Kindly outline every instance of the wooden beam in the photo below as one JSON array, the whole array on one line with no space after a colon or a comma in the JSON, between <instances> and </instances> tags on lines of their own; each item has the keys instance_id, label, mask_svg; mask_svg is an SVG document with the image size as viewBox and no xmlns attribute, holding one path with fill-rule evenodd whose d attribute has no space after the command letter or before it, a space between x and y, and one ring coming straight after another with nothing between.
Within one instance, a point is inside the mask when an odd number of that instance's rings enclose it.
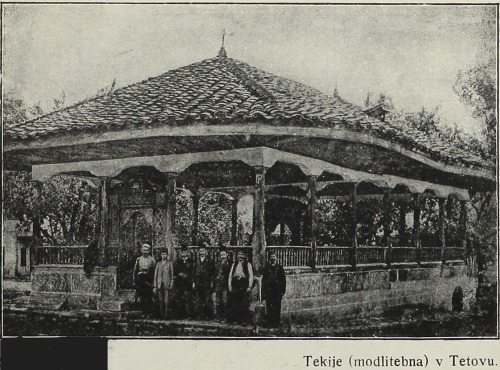
<instances>
[{"instance_id":1,"label":"wooden beam","mask_svg":"<svg viewBox=\"0 0 500 370\"><path fill-rule=\"evenodd\" d=\"M408 240L406 233L406 211L407 209L406 202L399 202L399 211L400 209L399 218L399 244L400 246L407 245Z\"/></svg>"},{"instance_id":2,"label":"wooden beam","mask_svg":"<svg viewBox=\"0 0 500 370\"><path fill-rule=\"evenodd\" d=\"M162 172L182 172L193 163L227 161L239 160L253 167L260 166L270 166L277 162L291 163L300 167L304 173L316 175L322 171L326 171L338 174L349 182L359 182L364 181L373 183L378 186L387 187L394 187L399 184L404 184L410 188L413 193L421 193L428 189L432 190L441 196L447 196L454 193L462 200L468 199L468 191L463 189L389 175L380 175L354 170L304 156L263 147L237 149L208 152L203 152L154 156L134 157L93 161L36 165L32 166L33 180L44 181L57 174L88 171L95 176L115 177L126 168L141 166L151 166Z\"/></svg>"},{"instance_id":3,"label":"wooden beam","mask_svg":"<svg viewBox=\"0 0 500 370\"><path fill-rule=\"evenodd\" d=\"M351 248L351 264L353 269L356 269L357 265L357 255L358 251L357 238L358 227L357 226L357 190L358 182L353 187L351 195L351 204L352 228L352 232L351 239L352 237Z\"/></svg>"},{"instance_id":4,"label":"wooden beam","mask_svg":"<svg viewBox=\"0 0 500 370\"><path fill-rule=\"evenodd\" d=\"M252 251L253 249L253 263L256 274L261 274L266 263L266 248L265 225L264 215L265 209L265 176L266 168L260 166L255 168L255 190L254 201L253 224Z\"/></svg>"},{"instance_id":5,"label":"wooden beam","mask_svg":"<svg viewBox=\"0 0 500 370\"><path fill-rule=\"evenodd\" d=\"M445 198L439 198L439 239L441 246L441 259L443 264L447 263L446 262L446 236L445 238L446 230L446 205L447 199Z\"/></svg>"},{"instance_id":6,"label":"wooden beam","mask_svg":"<svg viewBox=\"0 0 500 370\"><path fill-rule=\"evenodd\" d=\"M309 227L310 236L311 256L310 267L314 270L316 266L317 254L316 227L317 227L316 208L316 184L317 176L311 174L308 178L308 205Z\"/></svg>"},{"instance_id":7,"label":"wooden beam","mask_svg":"<svg viewBox=\"0 0 500 370\"><path fill-rule=\"evenodd\" d=\"M391 230L390 225L391 217L391 213L392 209L391 208L390 195L389 191L385 191L383 197L383 202L382 200L383 208L383 246L387 248L386 262L388 267L390 267L392 262L392 251Z\"/></svg>"},{"instance_id":8,"label":"wooden beam","mask_svg":"<svg viewBox=\"0 0 500 370\"><path fill-rule=\"evenodd\" d=\"M105 132L90 134L86 133L66 135L59 137L40 138L33 141L5 141L4 146L4 152L40 148L48 148L83 145L120 140L137 140L144 138L164 136L168 137L179 136L183 137L196 136L228 136L241 135L264 136L276 136L276 126L263 124L262 122L249 122L244 125L210 125L202 124L184 125L177 127L169 125L147 128ZM402 145L389 140L375 137L370 134L338 129L311 127L283 126L279 128L280 136L300 136L310 138L321 138L341 140L377 146L396 152L441 171L460 175L473 176L495 181L494 166L486 170L478 166L470 167L461 167L442 163L431 159L426 155L406 148Z\"/></svg>"},{"instance_id":9,"label":"wooden beam","mask_svg":"<svg viewBox=\"0 0 500 370\"><path fill-rule=\"evenodd\" d=\"M43 240L41 227L42 221L41 209L42 197L43 183L38 181L30 181L33 185L34 193L34 206L33 211L34 215L33 230L33 235L35 242L30 244L30 270L33 270L33 268L37 263L37 247L42 245Z\"/></svg>"},{"instance_id":10,"label":"wooden beam","mask_svg":"<svg viewBox=\"0 0 500 370\"><path fill-rule=\"evenodd\" d=\"M192 190L193 214L193 218L192 233L191 237L192 245L197 245L198 241L199 223L199 203L200 197L197 190L193 191Z\"/></svg>"},{"instance_id":11,"label":"wooden beam","mask_svg":"<svg viewBox=\"0 0 500 370\"><path fill-rule=\"evenodd\" d=\"M421 205L421 196L418 194L414 194L414 210L413 241L414 247L416 250L416 255L417 263L420 267L421 259L421 246L422 248L420 237L420 227Z\"/></svg>"},{"instance_id":12,"label":"wooden beam","mask_svg":"<svg viewBox=\"0 0 500 370\"><path fill-rule=\"evenodd\" d=\"M99 250L98 255L98 266L105 266L105 250L108 246L109 224L109 192L110 178L102 178L100 186L99 211L99 233L98 246Z\"/></svg>"},{"instance_id":13,"label":"wooden beam","mask_svg":"<svg viewBox=\"0 0 500 370\"><path fill-rule=\"evenodd\" d=\"M466 251L467 245L467 201L460 201L460 232L462 240L462 248L463 246L465 252L468 252Z\"/></svg>"},{"instance_id":14,"label":"wooden beam","mask_svg":"<svg viewBox=\"0 0 500 370\"><path fill-rule=\"evenodd\" d=\"M175 223L176 203L176 180L178 176L178 173L167 173L167 181L166 190L167 206L165 212L165 219L166 245L165 247L168 248L170 256L174 256Z\"/></svg>"},{"instance_id":15,"label":"wooden beam","mask_svg":"<svg viewBox=\"0 0 500 370\"><path fill-rule=\"evenodd\" d=\"M235 197L231 202L231 238L230 245L232 246L236 246L238 241L238 237L237 233L238 227L238 205L239 199Z\"/></svg>"}]
</instances>

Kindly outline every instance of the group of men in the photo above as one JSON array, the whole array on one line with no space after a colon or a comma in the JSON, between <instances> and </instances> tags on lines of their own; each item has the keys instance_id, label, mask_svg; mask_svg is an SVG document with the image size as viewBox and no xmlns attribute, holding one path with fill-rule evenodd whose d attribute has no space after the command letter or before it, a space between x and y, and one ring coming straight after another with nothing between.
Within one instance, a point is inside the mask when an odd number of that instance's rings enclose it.
<instances>
[{"instance_id":1,"label":"group of men","mask_svg":"<svg viewBox=\"0 0 500 370\"><path fill-rule=\"evenodd\" d=\"M179 258L172 262L169 258L167 249L161 249L161 260L157 262L150 254L150 247L147 243L142 246L142 255L136 259L133 275L133 281L136 288L136 296L144 312L150 312L156 307L157 313L163 318L171 317L180 318L213 319L214 315L217 319L237 323L246 323L250 321L250 293L254 283L254 277L252 265L247 259L243 251L238 252L236 260L232 261L227 251L222 245L219 249L219 258L216 264L207 254L207 247L205 243L201 243L198 249L196 260L193 261L186 245L181 246ZM269 263L265 268L262 280L262 295L266 302L267 321L270 327L280 327L281 302L286 290L286 279L283 267L277 263L276 255L271 252Z\"/></svg>"}]
</instances>

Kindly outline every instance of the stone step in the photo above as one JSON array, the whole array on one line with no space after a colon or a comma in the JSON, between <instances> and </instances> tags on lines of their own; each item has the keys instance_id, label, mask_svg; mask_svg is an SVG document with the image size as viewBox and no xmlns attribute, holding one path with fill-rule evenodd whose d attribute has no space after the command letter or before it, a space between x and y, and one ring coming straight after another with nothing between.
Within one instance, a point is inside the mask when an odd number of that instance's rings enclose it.
<instances>
[{"instance_id":1,"label":"stone step","mask_svg":"<svg viewBox=\"0 0 500 370\"><path fill-rule=\"evenodd\" d=\"M97 301L97 310L116 312L123 312L131 310L133 302L128 301L130 300L120 299L102 299Z\"/></svg>"},{"instance_id":2,"label":"stone step","mask_svg":"<svg viewBox=\"0 0 500 370\"><path fill-rule=\"evenodd\" d=\"M59 311L63 309L63 308L67 303L67 295L35 293L28 297L28 301L27 306L32 309L41 310ZM26 303L24 302L19 302L19 304Z\"/></svg>"}]
</instances>

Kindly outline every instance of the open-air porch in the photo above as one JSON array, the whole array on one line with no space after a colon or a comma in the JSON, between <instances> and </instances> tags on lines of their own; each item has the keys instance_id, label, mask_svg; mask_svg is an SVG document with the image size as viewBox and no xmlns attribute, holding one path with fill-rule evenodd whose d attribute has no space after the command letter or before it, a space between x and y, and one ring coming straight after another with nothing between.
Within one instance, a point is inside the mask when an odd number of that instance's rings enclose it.
<instances>
[{"instance_id":1,"label":"open-air porch","mask_svg":"<svg viewBox=\"0 0 500 370\"><path fill-rule=\"evenodd\" d=\"M195 246L200 242L199 223L199 203L208 193L223 196L230 205L231 222L224 240L208 240L211 257L217 260L219 244L224 243L231 252L243 249L259 274L266 262L269 251L276 250L279 262L290 272L314 272L357 271L434 266L442 264L462 264L467 257L466 214L468 193L462 189L388 175L379 175L348 169L319 160L264 147L174 155L39 165L33 166L32 179L41 183L56 175L77 176L100 188L98 243L95 250L85 246L37 246L34 276L41 277L51 271L82 268L91 253L96 253L95 271L106 271L94 294L101 294L106 279L106 295L116 295L120 289L130 289L133 265L143 243L150 243L157 255L160 247L167 246L174 257L179 246L176 223L176 200L180 193L188 197L189 214L188 227L190 245ZM251 221L249 234L243 233L242 208L250 204ZM62 290L71 290L75 283L62 283ZM433 229L423 224L433 222ZM259 299L258 288L255 295Z\"/></svg>"}]
</instances>

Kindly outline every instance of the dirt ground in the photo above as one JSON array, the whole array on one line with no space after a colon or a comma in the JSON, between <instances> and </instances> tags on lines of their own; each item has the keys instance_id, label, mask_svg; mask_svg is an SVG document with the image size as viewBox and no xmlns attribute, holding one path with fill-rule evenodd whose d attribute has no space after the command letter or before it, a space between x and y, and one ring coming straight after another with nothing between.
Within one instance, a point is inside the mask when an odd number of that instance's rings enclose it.
<instances>
[{"instance_id":1,"label":"dirt ground","mask_svg":"<svg viewBox=\"0 0 500 370\"><path fill-rule=\"evenodd\" d=\"M176 320L161 321L145 317L138 313L118 314L105 314L93 312L54 312L4 311L4 336L35 336L40 335L63 336L163 336L204 337L208 336L239 337L407 337L492 337L497 335L497 322L496 311L479 310L464 312L448 312L432 310L425 306L414 305L391 309L377 316L361 316L339 319L327 318L320 320L291 323L284 321L280 329L257 328L251 325L243 326L226 324L221 322Z\"/></svg>"}]
</instances>

